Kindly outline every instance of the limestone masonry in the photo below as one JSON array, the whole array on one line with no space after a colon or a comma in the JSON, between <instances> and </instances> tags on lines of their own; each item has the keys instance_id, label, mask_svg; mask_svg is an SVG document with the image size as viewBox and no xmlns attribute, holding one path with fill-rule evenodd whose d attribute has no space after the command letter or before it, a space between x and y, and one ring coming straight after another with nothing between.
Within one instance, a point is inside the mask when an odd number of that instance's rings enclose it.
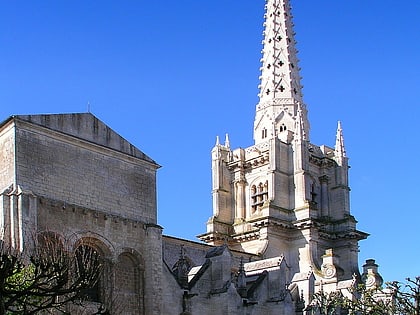
<instances>
[{"instance_id":1,"label":"limestone masonry","mask_svg":"<svg viewBox=\"0 0 420 315\"><path fill-rule=\"evenodd\" d=\"M2 240L22 251L33 232L54 234L70 239L74 250L83 241L100 253L105 263L105 270L98 284L90 294L90 304L112 302L113 314L287 314L305 314L309 312L311 295L318 290L344 292L359 281L365 281L369 287L382 282L374 260L367 261L360 275L358 263L358 243L369 235L358 230L349 206L348 163L341 124L338 123L335 148L311 143L307 109L303 99L289 0L266 0L263 48L258 102L254 122L254 144L247 148L231 149L228 135L222 144L218 138L211 153L213 213L197 242L162 235L162 229L157 223L156 175L159 165L90 113L12 116L0 124L0 231Z\"/></svg>"}]
</instances>

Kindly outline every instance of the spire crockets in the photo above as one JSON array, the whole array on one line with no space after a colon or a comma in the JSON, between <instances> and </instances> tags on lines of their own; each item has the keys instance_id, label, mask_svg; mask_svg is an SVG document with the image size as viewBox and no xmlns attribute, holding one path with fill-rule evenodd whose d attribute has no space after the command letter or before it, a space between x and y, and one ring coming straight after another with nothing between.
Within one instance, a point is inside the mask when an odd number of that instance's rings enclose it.
<instances>
[{"instance_id":1,"label":"spire crockets","mask_svg":"<svg viewBox=\"0 0 420 315\"><path fill-rule=\"evenodd\" d=\"M291 11L288 0L266 0L264 20L263 45L261 64L261 72L259 90L259 101L257 108L254 129L254 138L255 142L259 142L264 139L276 136L280 132L286 130L294 132L294 122L297 117L297 112L300 106L302 113L302 117L306 135L309 136L309 125L307 121L306 109L303 103L297 55L295 44Z\"/></svg>"},{"instance_id":2,"label":"spire crockets","mask_svg":"<svg viewBox=\"0 0 420 315\"><path fill-rule=\"evenodd\" d=\"M260 92L259 97L261 103L279 98L292 98L302 103L302 96L295 45L291 12L288 0L266 0L265 10L266 9L264 26L263 55L262 59Z\"/></svg>"}]
</instances>

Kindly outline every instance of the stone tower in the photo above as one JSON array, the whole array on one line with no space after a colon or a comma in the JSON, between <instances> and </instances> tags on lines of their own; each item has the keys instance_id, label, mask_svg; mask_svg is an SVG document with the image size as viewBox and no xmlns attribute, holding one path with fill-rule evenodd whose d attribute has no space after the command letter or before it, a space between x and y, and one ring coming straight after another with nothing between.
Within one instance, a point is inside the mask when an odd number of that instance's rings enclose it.
<instances>
[{"instance_id":1,"label":"stone tower","mask_svg":"<svg viewBox=\"0 0 420 315\"><path fill-rule=\"evenodd\" d=\"M259 255L264 258L284 255L291 272L289 282L304 279L308 273L314 273L317 282L335 289L343 281L350 281L354 274L358 274L358 241L366 238L368 234L358 231L355 218L350 214L348 175L348 158L345 151L342 128L338 122L335 147L319 146L310 142L307 109L303 101L290 5L288 0L266 0L264 20L264 33L259 94L254 123L254 145L247 148L231 149L227 135L224 145L217 140L212 152L212 179L213 213L207 224L207 232L198 237L211 245L227 244L229 248Z\"/></svg>"}]
</instances>

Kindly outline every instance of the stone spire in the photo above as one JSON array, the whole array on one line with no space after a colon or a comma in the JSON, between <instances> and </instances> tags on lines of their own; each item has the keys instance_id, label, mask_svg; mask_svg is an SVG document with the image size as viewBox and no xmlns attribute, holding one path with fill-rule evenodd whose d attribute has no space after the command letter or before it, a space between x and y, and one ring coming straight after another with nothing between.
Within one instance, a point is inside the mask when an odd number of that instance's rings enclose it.
<instances>
[{"instance_id":1,"label":"stone spire","mask_svg":"<svg viewBox=\"0 0 420 315\"><path fill-rule=\"evenodd\" d=\"M285 129L293 132L293 122L296 118L298 108L301 106L306 135L308 138L309 125L307 121L306 109L303 103L297 55L295 44L291 11L288 0L266 0L264 20L263 45L261 64L261 72L259 90L259 99L254 126L254 138L255 142L264 141L265 138L274 137ZM288 117L283 117L286 113ZM274 129L274 133L270 131Z\"/></svg>"},{"instance_id":2,"label":"stone spire","mask_svg":"<svg viewBox=\"0 0 420 315\"><path fill-rule=\"evenodd\" d=\"M336 137L335 150L336 154L334 154L338 157L346 157L346 152L344 144L344 139L342 127L340 121L338 121L337 131L336 133Z\"/></svg>"},{"instance_id":3,"label":"stone spire","mask_svg":"<svg viewBox=\"0 0 420 315\"><path fill-rule=\"evenodd\" d=\"M301 102L302 98L300 79L298 68L293 29L292 18L289 5L288 0L267 0L265 7L266 11L265 15L263 48L262 52L261 81L259 97L261 103L274 100L280 98L293 98Z\"/></svg>"},{"instance_id":4,"label":"stone spire","mask_svg":"<svg viewBox=\"0 0 420 315\"><path fill-rule=\"evenodd\" d=\"M230 143L229 136L226 132L225 141L225 146L228 150L230 147Z\"/></svg>"}]
</instances>

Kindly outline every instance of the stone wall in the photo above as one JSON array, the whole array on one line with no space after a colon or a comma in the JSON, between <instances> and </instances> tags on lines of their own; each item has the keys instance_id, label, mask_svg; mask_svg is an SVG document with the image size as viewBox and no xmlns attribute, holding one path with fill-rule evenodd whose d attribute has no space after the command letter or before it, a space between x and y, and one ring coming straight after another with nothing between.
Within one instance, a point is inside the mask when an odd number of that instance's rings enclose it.
<instances>
[{"instance_id":1,"label":"stone wall","mask_svg":"<svg viewBox=\"0 0 420 315\"><path fill-rule=\"evenodd\" d=\"M15 141L13 124L9 122L4 125L0 130L0 193L10 186L14 181L14 168L15 152L14 141Z\"/></svg>"},{"instance_id":2,"label":"stone wall","mask_svg":"<svg viewBox=\"0 0 420 315\"><path fill-rule=\"evenodd\" d=\"M106 213L123 216L128 219L141 220L150 223L156 223L156 165L131 156L44 128L21 121L18 121L16 148L17 154L17 180L24 190L29 190L38 195L48 197L68 203L102 211Z\"/></svg>"}]
</instances>

